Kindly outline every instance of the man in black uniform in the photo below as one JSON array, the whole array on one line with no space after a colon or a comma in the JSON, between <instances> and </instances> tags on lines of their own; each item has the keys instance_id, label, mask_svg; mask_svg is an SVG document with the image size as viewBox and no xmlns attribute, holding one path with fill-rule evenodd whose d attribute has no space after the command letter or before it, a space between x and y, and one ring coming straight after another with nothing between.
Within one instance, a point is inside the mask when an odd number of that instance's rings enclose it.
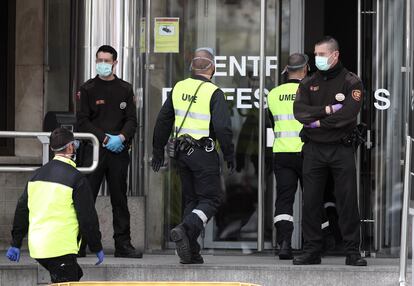
<instances>
[{"instance_id":1,"label":"man in black uniform","mask_svg":"<svg viewBox=\"0 0 414 286\"><path fill-rule=\"evenodd\" d=\"M108 184L112 206L115 248L115 257L141 258L142 254L131 245L130 228L130 215L127 203L127 173L129 161L129 148L130 142L134 135L137 126L136 109L132 87L130 84L118 78L113 72L117 62L117 52L112 46L104 45L99 48L96 54L96 66L97 76L89 80L81 86L77 96L80 101L80 108L77 114L77 118L79 131L93 133L98 139L101 144L99 155L99 164L96 170L88 176L95 201L97 197L104 175ZM84 248L80 250L79 256L85 256Z\"/></svg>"},{"instance_id":2,"label":"man in black uniform","mask_svg":"<svg viewBox=\"0 0 414 286\"><path fill-rule=\"evenodd\" d=\"M293 114L293 104L300 81L307 75L308 65L308 58L306 54L294 53L289 56L287 65L282 73L288 73L288 78L287 82L271 90L268 95L269 114L274 131L275 137L273 145L273 165L276 181L276 197L275 206L274 223L276 230L276 239L280 249L279 254L279 258L284 260L293 258L291 246L291 239L294 227L293 220L293 205L299 180L302 186L302 161L301 152L303 144L298 134L302 128L302 124L294 119Z\"/></svg>"},{"instance_id":3,"label":"man in black uniform","mask_svg":"<svg viewBox=\"0 0 414 286\"><path fill-rule=\"evenodd\" d=\"M299 87L294 104L294 114L296 119L305 125L300 135L305 143L303 147L304 160L303 165L303 181L304 185L303 198L303 218L304 254L294 259L293 264L320 264L323 238L321 227L322 218L323 192L330 171L334 180L334 188L339 219L339 225L343 237L344 245L347 254L345 264L356 266L367 266L366 260L362 259L359 252L360 236L360 222L357 197L356 172L354 150L348 140L357 124L357 118L362 102L362 82L357 76L344 68L339 60L339 47L337 41L331 37L326 37L315 44L315 63L319 70L313 76L302 81Z\"/></svg>"},{"instance_id":4,"label":"man in black uniform","mask_svg":"<svg viewBox=\"0 0 414 286\"><path fill-rule=\"evenodd\" d=\"M88 181L76 168L75 160L76 154L76 143L72 132L63 128L57 128L51 133L50 146L55 155L54 159L37 170L27 184L25 189L18 202L15 213L12 234L12 245L8 250L6 256L12 261L19 261L22 242L27 233L30 256L35 259L50 272L52 283L75 281L79 281L83 274L82 270L78 264L76 257L79 247L78 238L88 239L90 250L95 253L98 259L97 265L103 262L104 258L101 241L101 234L99 230L99 223Z\"/></svg>"},{"instance_id":5,"label":"man in black uniform","mask_svg":"<svg viewBox=\"0 0 414 286\"><path fill-rule=\"evenodd\" d=\"M209 219L215 214L222 200L222 193L220 181L220 174L219 157L215 148L217 140L223 153L228 169L232 171L234 167L234 147L232 143L232 135L231 124L228 107L225 100L223 92L215 85L210 80L215 70L214 54L211 48L201 48L196 50L191 66L192 72L191 78L178 82L163 105L157 119L154 131L152 167L154 171L158 172L164 161L164 149L174 125L175 135L177 139L177 159L182 185L182 193L185 205L182 223L171 230L171 239L176 243L176 247L181 263L186 264L196 263L200 264L204 262L200 254L200 246L197 242L198 237Z\"/></svg>"}]
</instances>

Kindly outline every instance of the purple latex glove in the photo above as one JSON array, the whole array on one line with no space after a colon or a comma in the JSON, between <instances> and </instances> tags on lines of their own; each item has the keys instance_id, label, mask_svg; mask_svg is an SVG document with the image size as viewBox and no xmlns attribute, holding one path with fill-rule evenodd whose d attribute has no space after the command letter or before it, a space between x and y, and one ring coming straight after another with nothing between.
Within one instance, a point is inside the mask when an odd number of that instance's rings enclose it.
<instances>
[{"instance_id":1,"label":"purple latex glove","mask_svg":"<svg viewBox=\"0 0 414 286\"><path fill-rule=\"evenodd\" d=\"M317 121L312 122L309 124L305 124L304 127L307 128L313 128L311 129L315 128L319 128L320 127L320 123L318 119Z\"/></svg>"},{"instance_id":2,"label":"purple latex glove","mask_svg":"<svg viewBox=\"0 0 414 286\"><path fill-rule=\"evenodd\" d=\"M332 114L335 113L343 107L343 104L338 103L338 104L331 105Z\"/></svg>"}]
</instances>

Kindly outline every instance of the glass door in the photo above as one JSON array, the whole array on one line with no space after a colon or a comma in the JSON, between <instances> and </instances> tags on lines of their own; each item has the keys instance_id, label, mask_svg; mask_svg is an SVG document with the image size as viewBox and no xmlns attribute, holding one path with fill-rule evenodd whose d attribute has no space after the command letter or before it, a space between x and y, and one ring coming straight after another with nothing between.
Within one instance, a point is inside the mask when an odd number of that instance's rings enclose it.
<instances>
[{"instance_id":1,"label":"glass door","mask_svg":"<svg viewBox=\"0 0 414 286\"><path fill-rule=\"evenodd\" d=\"M361 0L361 18L362 44L361 48L362 72L362 77L365 87L366 100L361 115L362 121L368 123L368 141L364 149L362 149L361 162L364 191L362 203L366 202L365 207L364 220L365 246L374 254L393 256L399 256L403 178L403 171L405 140L407 130L409 99L408 82L405 78L405 58L407 51L405 47L406 30L405 32L406 1L365 0Z\"/></svg>"},{"instance_id":2,"label":"glass door","mask_svg":"<svg viewBox=\"0 0 414 286\"><path fill-rule=\"evenodd\" d=\"M146 197L146 219L147 249L173 248L169 240L169 231L181 221L182 208L180 182L175 162L167 160L161 172L155 174L148 168L152 151L152 135L157 115L167 94L177 82L191 76L189 66L193 51L198 47L209 46L216 51L216 71L213 80L224 92L230 109L236 155L236 171L232 174L227 173L227 169L223 166L222 186L225 196L225 201L215 217L207 225L202 241L204 248L234 248L249 251L257 249L258 233L258 213L263 210L264 227L260 235L264 238L266 248L272 248L273 231L274 191L273 173L270 168L271 164L272 148L263 146L265 162L263 171L259 174L259 100L260 52L260 7L262 0L245 1L241 0L210 0L184 1L147 0L142 3L137 21L140 33L139 80L142 91L139 96L140 106L140 141L143 148L139 151L142 164L139 183ZM292 29L299 29L301 21L300 4L302 0L267 0L266 5L264 75L265 94L279 83L281 66L285 66L289 53L301 51L301 36L291 37ZM160 52L159 48L160 42L153 36L157 34L156 22L175 20L174 28L179 34L177 47L170 46L168 51ZM264 182L263 193L263 205L258 205L258 183L261 178ZM292 18L292 7L296 8Z\"/></svg>"}]
</instances>

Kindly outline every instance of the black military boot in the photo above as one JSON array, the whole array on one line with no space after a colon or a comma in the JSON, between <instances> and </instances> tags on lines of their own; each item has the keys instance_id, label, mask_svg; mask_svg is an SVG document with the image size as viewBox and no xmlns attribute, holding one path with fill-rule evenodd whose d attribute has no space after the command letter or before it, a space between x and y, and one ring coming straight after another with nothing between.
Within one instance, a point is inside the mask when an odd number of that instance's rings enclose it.
<instances>
[{"instance_id":1,"label":"black military boot","mask_svg":"<svg viewBox=\"0 0 414 286\"><path fill-rule=\"evenodd\" d=\"M195 239L190 242L191 248L191 263L194 264L203 264L204 262L203 258L200 253L201 248L198 242L197 241L198 235Z\"/></svg>"},{"instance_id":2,"label":"black military boot","mask_svg":"<svg viewBox=\"0 0 414 286\"><path fill-rule=\"evenodd\" d=\"M367 261L361 257L362 256L358 253L359 254L348 254L346 257L345 263L346 265L355 266L367 266Z\"/></svg>"},{"instance_id":3,"label":"black military boot","mask_svg":"<svg viewBox=\"0 0 414 286\"><path fill-rule=\"evenodd\" d=\"M278 255L280 260L289 260L293 259L291 244L291 243L287 241L283 241L279 246L280 246L279 254Z\"/></svg>"},{"instance_id":4,"label":"black military boot","mask_svg":"<svg viewBox=\"0 0 414 286\"><path fill-rule=\"evenodd\" d=\"M295 257L293 260L293 265L306 265L317 264L321 264L321 258L319 254L311 253L304 253L304 254L298 257Z\"/></svg>"},{"instance_id":5,"label":"black military boot","mask_svg":"<svg viewBox=\"0 0 414 286\"><path fill-rule=\"evenodd\" d=\"M193 225L192 227L188 227L186 224L185 228L187 231L186 233L189 240L189 242L191 253L191 260L189 261L183 261L181 258L179 263L184 264L203 264L204 262L203 258L200 253L201 249L201 247L197 240L202 230Z\"/></svg>"},{"instance_id":6,"label":"black military boot","mask_svg":"<svg viewBox=\"0 0 414 286\"><path fill-rule=\"evenodd\" d=\"M280 248L278 255L280 260L288 260L293 259L292 251L291 246L291 240L293 229L293 223L290 221L283 220L275 223L274 225L276 229L276 238Z\"/></svg>"},{"instance_id":7,"label":"black military boot","mask_svg":"<svg viewBox=\"0 0 414 286\"><path fill-rule=\"evenodd\" d=\"M180 257L180 263L185 264L191 264L191 260L192 256L191 251L189 239L186 232L186 229L182 223L173 228L170 232L170 236L172 241L175 242L176 246L177 255Z\"/></svg>"},{"instance_id":8,"label":"black military boot","mask_svg":"<svg viewBox=\"0 0 414 286\"><path fill-rule=\"evenodd\" d=\"M128 243L118 244L116 245L115 250L114 256L116 257L125 258L142 258L143 255L141 251L136 250L131 244L130 242L126 242Z\"/></svg>"}]
</instances>

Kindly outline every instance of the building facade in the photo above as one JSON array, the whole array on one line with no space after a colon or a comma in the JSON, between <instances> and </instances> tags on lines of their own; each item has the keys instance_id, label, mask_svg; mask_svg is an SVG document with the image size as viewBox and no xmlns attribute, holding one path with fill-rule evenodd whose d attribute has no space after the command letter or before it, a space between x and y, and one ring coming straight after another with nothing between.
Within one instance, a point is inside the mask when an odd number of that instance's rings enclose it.
<instances>
[{"instance_id":1,"label":"building facade","mask_svg":"<svg viewBox=\"0 0 414 286\"><path fill-rule=\"evenodd\" d=\"M266 107L266 93L285 80L281 74L290 53L303 51L310 56L313 71L313 45L323 35L331 35L340 42L340 60L348 69L361 77L364 84L364 101L359 120L368 126L367 142L357 152L358 179L362 234L361 250L373 255L395 256L399 254L406 135L411 134L413 107L413 42L414 4L412 0L361 0L343 1L313 0L171 0L75 0L8 0L3 19L7 20L1 29L6 42L1 42L1 101L1 130L41 131L44 115L50 111L74 113L76 109L74 97L80 84L94 75L94 59L97 48L103 44L113 45L119 52L118 76L132 83L135 91L139 124L131 154L130 195L145 197L145 244L147 251L172 248L168 231L180 221L181 211L180 183L174 162L168 160L160 173L153 173L150 168L153 129L158 112L168 92L176 82L190 75L189 65L194 48L208 46L216 50L216 71L213 81L223 88L231 112L236 153L237 172L230 174L223 172L222 183L226 199L218 214L208 224L202 238L203 247L211 249L239 249L245 252L274 249L275 241L273 214L276 183L271 170L271 133L265 127L263 112ZM34 140L28 149L27 141L0 140L0 161L5 164L18 162L25 164L41 161L41 146ZM301 248L300 213L300 191L295 206L294 248Z\"/></svg>"}]
</instances>

